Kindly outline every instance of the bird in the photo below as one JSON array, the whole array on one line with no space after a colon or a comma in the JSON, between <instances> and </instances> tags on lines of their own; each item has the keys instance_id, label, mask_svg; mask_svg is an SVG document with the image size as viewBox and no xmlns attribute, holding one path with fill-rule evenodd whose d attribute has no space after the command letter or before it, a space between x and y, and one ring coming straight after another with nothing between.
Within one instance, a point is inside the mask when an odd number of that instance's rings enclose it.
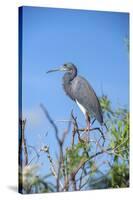
<instances>
[{"instance_id":1,"label":"bird","mask_svg":"<svg viewBox=\"0 0 133 200\"><path fill-rule=\"evenodd\" d=\"M91 120L90 122L91 117L94 117L102 126L103 122L103 119L102 108L101 108L99 100L94 90L88 81L83 77L78 75L78 71L76 65L72 63L66 63L57 68L54 68L46 72L48 73L60 71L60 72L64 72L63 81L63 87L65 91L66 95L68 95L72 101L73 100L78 105L80 109L83 113L85 117L87 126L85 129L87 132L88 130L89 132L91 124L90 126Z\"/></svg>"}]
</instances>

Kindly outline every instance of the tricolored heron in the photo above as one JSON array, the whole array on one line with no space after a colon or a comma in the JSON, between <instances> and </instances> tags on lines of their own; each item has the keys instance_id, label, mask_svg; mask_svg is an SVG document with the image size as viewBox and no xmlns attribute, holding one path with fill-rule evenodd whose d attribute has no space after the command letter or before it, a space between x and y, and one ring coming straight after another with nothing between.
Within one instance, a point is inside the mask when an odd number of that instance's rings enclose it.
<instances>
[{"instance_id":1,"label":"tricolored heron","mask_svg":"<svg viewBox=\"0 0 133 200\"><path fill-rule=\"evenodd\" d=\"M102 110L97 96L95 92L91 86L86 79L81 76L77 76L77 67L72 63L67 63L65 64L64 64L60 67L55 69L49 70L47 73L59 71L65 72L64 76L63 77L63 86L66 93L73 101L75 101L85 116L87 124L86 132L87 131L89 131L90 127L90 116L92 116L96 118L102 126L103 122L103 119Z\"/></svg>"}]
</instances>

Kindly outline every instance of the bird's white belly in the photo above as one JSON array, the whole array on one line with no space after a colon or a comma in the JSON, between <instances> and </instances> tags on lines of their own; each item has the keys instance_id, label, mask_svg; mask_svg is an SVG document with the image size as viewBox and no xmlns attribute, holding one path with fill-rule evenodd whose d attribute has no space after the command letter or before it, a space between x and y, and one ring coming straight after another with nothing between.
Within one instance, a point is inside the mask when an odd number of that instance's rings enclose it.
<instances>
[{"instance_id":1,"label":"bird's white belly","mask_svg":"<svg viewBox=\"0 0 133 200\"><path fill-rule=\"evenodd\" d=\"M83 113L85 116L86 114L86 110L76 99L76 102L80 109Z\"/></svg>"}]
</instances>

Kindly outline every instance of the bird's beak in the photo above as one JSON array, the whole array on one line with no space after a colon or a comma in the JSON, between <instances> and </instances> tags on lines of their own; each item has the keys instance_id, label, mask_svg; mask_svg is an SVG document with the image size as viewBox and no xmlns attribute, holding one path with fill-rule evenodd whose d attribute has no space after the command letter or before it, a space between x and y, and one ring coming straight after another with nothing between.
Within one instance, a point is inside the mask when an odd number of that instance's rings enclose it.
<instances>
[{"instance_id":1,"label":"bird's beak","mask_svg":"<svg viewBox=\"0 0 133 200\"><path fill-rule=\"evenodd\" d=\"M57 72L55 71L60 71L60 68L54 68L56 69L52 69L46 72L46 73Z\"/></svg>"},{"instance_id":2,"label":"bird's beak","mask_svg":"<svg viewBox=\"0 0 133 200\"><path fill-rule=\"evenodd\" d=\"M47 73L49 73L59 71L66 71L64 67L65 66L60 66L62 67L52 69L46 72Z\"/></svg>"}]
</instances>

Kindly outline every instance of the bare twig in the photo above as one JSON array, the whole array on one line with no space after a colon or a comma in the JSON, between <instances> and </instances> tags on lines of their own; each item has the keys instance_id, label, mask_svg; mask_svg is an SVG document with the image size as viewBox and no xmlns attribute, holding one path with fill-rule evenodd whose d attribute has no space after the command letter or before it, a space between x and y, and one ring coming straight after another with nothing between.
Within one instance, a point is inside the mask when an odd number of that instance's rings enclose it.
<instances>
[{"instance_id":1,"label":"bare twig","mask_svg":"<svg viewBox=\"0 0 133 200\"><path fill-rule=\"evenodd\" d=\"M80 191L82 184L83 177L84 171L84 166L86 165L83 165L81 174L79 180L79 187L78 187ZM86 177L86 174L85 175ZM78 181L78 180L77 179L77 181Z\"/></svg>"},{"instance_id":2,"label":"bare twig","mask_svg":"<svg viewBox=\"0 0 133 200\"><path fill-rule=\"evenodd\" d=\"M43 146L45 147L41 148L41 151L43 151L47 153L47 156L51 166L51 170L54 177L55 175L56 181L58 179L58 175L55 169L53 161L50 155L49 148L48 146ZM63 185L61 181L59 179L59 184L61 187L62 189L63 187Z\"/></svg>"},{"instance_id":3,"label":"bare twig","mask_svg":"<svg viewBox=\"0 0 133 200\"><path fill-rule=\"evenodd\" d=\"M35 147L31 145L28 145L28 147L32 149L35 153L37 155L33 156L33 158L29 161L28 165L30 165L32 161L36 158L37 158L36 162L37 162L40 156Z\"/></svg>"},{"instance_id":4,"label":"bare twig","mask_svg":"<svg viewBox=\"0 0 133 200\"><path fill-rule=\"evenodd\" d=\"M75 174L71 174L71 179L73 190L74 191L76 191L77 190L75 177L77 175Z\"/></svg>"},{"instance_id":5,"label":"bare twig","mask_svg":"<svg viewBox=\"0 0 133 200\"><path fill-rule=\"evenodd\" d=\"M73 120L73 124L72 137L72 142L71 143L73 147L74 143L74 139L76 132L78 136L78 140L81 142L83 142L83 140L81 139L79 131L80 131L79 127L78 126L77 119L78 118L74 117L73 112L72 110L71 115Z\"/></svg>"},{"instance_id":6,"label":"bare twig","mask_svg":"<svg viewBox=\"0 0 133 200\"><path fill-rule=\"evenodd\" d=\"M57 180L57 191L60 191L60 174L61 166L63 162L63 146L64 140L66 136L66 131L63 135L62 140L60 139L58 133L58 129L56 125L49 114L45 107L44 108L43 104L40 104L40 106L42 109L45 115L49 121L52 126L53 126L55 133L56 139L58 143L60 151L59 149L59 159L58 163L59 163L58 167Z\"/></svg>"},{"instance_id":7,"label":"bare twig","mask_svg":"<svg viewBox=\"0 0 133 200\"><path fill-rule=\"evenodd\" d=\"M58 129L56 125L50 116L48 112L44 106L42 105L44 104L40 104L40 106L46 117L50 123L53 127L55 132L56 138L58 142L59 143L60 143L60 139L58 135Z\"/></svg>"},{"instance_id":8,"label":"bare twig","mask_svg":"<svg viewBox=\"0 0 133 200\"><path fill-rule=\"evenodd\" d=\"M94 131L95 130L99 131L104 141L105 141L105 137L102 130L98 127L96 127L89 130L90 131Z\"/></svg>"}]
</instances>

